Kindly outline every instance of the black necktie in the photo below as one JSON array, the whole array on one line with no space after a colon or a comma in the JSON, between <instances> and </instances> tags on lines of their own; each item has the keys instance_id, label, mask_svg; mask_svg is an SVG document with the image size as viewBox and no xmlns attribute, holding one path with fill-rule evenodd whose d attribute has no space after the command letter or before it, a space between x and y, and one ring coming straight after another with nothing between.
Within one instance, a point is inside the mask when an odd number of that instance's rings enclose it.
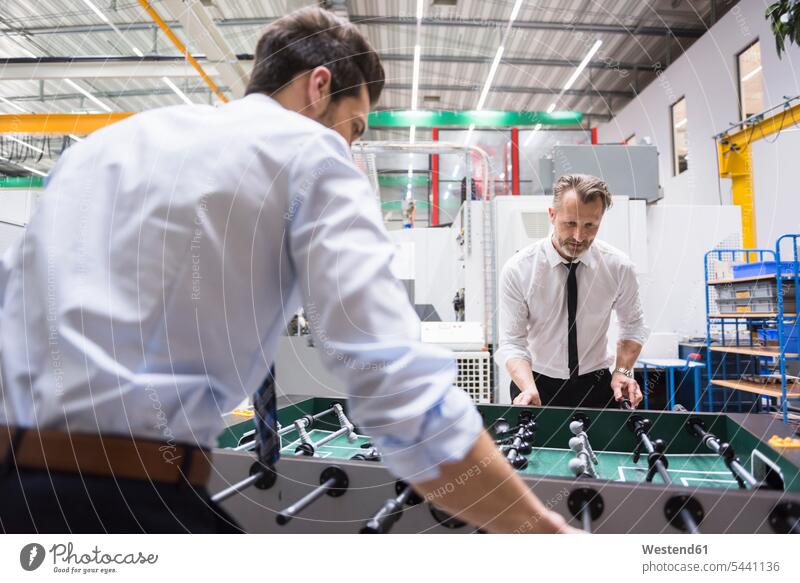
<instances>
[{"instance_id":1,"label":"black necktie","mask_svg":"<svg viewBox=\"0 0 800 583\"><path fill-rule=\"evenodd\" d=\"M568 365L570 373L570 379L576 378L579 374L578 350L577 337L576 317L577 307L577 283L576 272L579 264L575 262L564 264L568 270L567 285L568 330Z\"/></svg>"}]
</instances>

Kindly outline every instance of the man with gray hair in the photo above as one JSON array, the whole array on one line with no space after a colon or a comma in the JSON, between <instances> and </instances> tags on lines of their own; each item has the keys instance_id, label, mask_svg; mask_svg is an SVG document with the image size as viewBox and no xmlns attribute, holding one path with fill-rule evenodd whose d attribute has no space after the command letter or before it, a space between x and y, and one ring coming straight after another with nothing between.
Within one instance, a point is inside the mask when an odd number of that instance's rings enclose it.
<instances>
[{"instance_id":1,"label":"man with gray hair","mask_svg":"<svg viewBox=\"0 0 800 583\"><path fill-rule=\"evenodd\" d=\"M635 407L642 399L642 392L631 372L649 332L645 325L633 263L623 253L605 242L595 239L605 212L613 204L606 182L592 176L576 174L562 176L554 187L553 203L549 211L553 234L517 252L503 267L500 288L500 346L495 357L499 366L505 366L511 377L511 400L518 405L547 405L577 407L608 407L626 397ZM612 309L617 313L619 325L616 359L608 352L608 331ZM614 364L613 373L608 370Z\"/></svg>"}]
</instances>

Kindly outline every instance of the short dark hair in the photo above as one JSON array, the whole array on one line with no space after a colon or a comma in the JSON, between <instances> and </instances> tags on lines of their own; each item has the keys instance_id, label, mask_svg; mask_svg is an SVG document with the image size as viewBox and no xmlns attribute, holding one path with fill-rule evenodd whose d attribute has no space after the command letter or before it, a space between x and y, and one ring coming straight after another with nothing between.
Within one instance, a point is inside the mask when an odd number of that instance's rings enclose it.
<instances>
[{"instance_id":1,"label":"short dark hair","mask_svg":"<svg viewBox=\"0 0 800 583\"><path fill-rule=\"evenodd\" d=\"M574 190L582 203L592 202L598 199L602 201L604 211L611 207L613 201L606 182L595 176L583 174L562 175L553 187L553 208L559 208L561 203L561 199L564 193L569 191Z\"/></svg>"},{"instance_id":2,"label":"short dark hair","mask_svg":"<svg viewBox=\"0 0 800 583\"><path fill-rule=\"evenodd\" d=\"M358 96L362 84L366 85L371 105L376 104L384 87L385 75L380 58L364 35L351 23L326 10L312 6L295 11L271 23L258 41L252 73L245 94L258 93L273 94L285 86L299 74L321 66L327 67L331 73L331 98L334 102L346 96Z\"/></svg>"}]
</instances>

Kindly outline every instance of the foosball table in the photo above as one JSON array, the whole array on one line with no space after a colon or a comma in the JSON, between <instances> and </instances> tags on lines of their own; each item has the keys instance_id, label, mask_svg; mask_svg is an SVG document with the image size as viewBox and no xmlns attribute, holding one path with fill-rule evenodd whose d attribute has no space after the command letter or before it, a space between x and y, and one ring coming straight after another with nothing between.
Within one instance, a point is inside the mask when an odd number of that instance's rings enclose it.
<instances>
[{"instance_id":1,"label":"foosball table","mask_svg":"<svg viewBox=\"0 0 800 583\"><path fill-rule=\"evenodd\" d=\"M789 429L768 416L657 411L580 409L478 405L479 412L502 453L544 504L584 531L606 533L800 533L800 449L775 450L766 442L772 435L786 433ZM347 419L347 403L326 398L283 397L278 410L282 456L274 469L260 465L254 454L253 420L232 423L220 437L209 488L213 498L249 532L274 533L469 533L477 530L436 508L436 494L423 501L408 485L398 481L381 463L380 450ZM475 467L444 488L455 488L469 480L481 467Z\"/></svg>"}]
</instances>

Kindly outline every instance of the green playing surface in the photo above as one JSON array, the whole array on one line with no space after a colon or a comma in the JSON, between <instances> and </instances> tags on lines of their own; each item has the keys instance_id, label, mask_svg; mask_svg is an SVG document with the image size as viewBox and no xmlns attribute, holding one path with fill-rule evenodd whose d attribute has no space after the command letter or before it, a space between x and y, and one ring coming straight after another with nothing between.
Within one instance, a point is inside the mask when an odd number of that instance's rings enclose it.
<instances>
[{"instance_id":1,"label":"green playing surface","mask_svg":"<svg viewBox=\"0 0 800 583\"><path fill-rule=\"evenodd\" d=\"M692 487L738 488L737 484L722 460L715 454L669 454L668 458L669 464L668 472L676 485ZM617 481L632 482L644 482L647 471L647 460L645 455L634 465L631 453L605 451L596 451L598 462L596 469L600 478ZM536 475L573 477L568 467L569 460L574 457L574 453L567 448L561 449L536 447L528 457L529 465L522 473ZM340 436L317 449L316 457L338 459L350 459L354 454L368 452L359 446L370 442L368 436L359 435L355 442L349 442L346 436ZM299 439L283 439L282 443L281 456L296 456L294 450L301 443ZM308 433L314 443L333 432L315 429ZM660 478L656 477L653 482L660 483Z\"/></svg>"}]
</instances>

